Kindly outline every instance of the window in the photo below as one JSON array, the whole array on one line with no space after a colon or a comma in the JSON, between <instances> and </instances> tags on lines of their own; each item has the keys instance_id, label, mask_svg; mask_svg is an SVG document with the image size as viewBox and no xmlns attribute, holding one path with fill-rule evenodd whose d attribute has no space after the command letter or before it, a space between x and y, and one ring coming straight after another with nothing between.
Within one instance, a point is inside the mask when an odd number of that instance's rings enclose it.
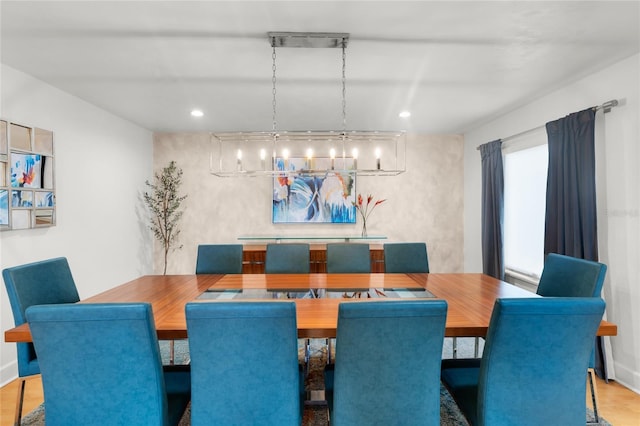
<instances>
[{"instance_id":1,"label":"window","mask_svg":"<svg viewBox=\"0 0 640 426\"><path fill-rule=\"evenodd\" d=\"M548 150L546 142L546 134L544 130L530 133L525 140L520 139L511 144L504 143L504 243L505 267L507 273L512 272L523 275L537 282L542 271L544 260L544 239L547 171L548 163Z\"/></svg>"}]
</instances>

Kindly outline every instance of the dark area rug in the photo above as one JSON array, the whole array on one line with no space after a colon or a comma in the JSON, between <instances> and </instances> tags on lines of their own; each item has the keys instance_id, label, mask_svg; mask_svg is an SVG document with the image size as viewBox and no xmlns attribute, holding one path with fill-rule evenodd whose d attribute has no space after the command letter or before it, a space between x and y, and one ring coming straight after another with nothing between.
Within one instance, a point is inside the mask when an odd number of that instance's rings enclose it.
<instances>
[{"instance_id":1,"label":"dark area rug","mask_svg":"<svg viewBox=\"0 0 640 426\"><path fill-rule=\"evenodd\" d=\"M310 356L309 371L305 381L305 391L319 391L324 389L323 371L327 361L327 348L324 339L312 339ZM441 402L440 413L441 419L440 424L444 426L468 426L466 420L445 388L441 386L440 392ZM315 401L311 403L305 403L302 426L327 426L329 418L328 410L325 403ZM33 426L41 426L45 425L44 416L44 404L23 417L22 425ZM175 341L175 362L180 365L189 363L188 345L186 341ZM473 339L458 339L458 354L462 357L471 357L473 350ZM165 341L161 341L160 346L163 363L167 364L169 360L169 344ZM180 426L190 426L190 409L188 408L180 423ZM304 363L304 341L300 340L299 349L299 363ZM451 343L446 341L443 351L443 357L447 357L447 351L450 351ZM587 408L587 420L593 420L593 412ZM600 426L612 426L605 420L600 418Z\"/></svg>"}]
</instances>

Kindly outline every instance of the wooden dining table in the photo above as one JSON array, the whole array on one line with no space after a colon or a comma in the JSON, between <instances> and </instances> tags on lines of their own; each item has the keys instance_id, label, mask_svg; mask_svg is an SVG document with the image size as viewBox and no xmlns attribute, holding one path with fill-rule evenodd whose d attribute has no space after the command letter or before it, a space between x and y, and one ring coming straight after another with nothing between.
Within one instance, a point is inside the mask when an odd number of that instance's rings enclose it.
<instances>
[{"instance_id":1,"label":"wooden dining table","mask_svg":"<svg viewBox=\"0 0 640 426\"><path fill-rule=\"evenodd\" d=\"M439 273L393 274L380 273L362 274L335 274L313 273L309 274L154 275L146 275L81 301L81 303L147 302L152 304L158 337L162 339L187 339L185 305L189 302L211 303L220 300L292 300L296 303L298 334L300 338L327 338L336 336L338 307L340 303L356 303L367 300L376 301L400 300L409 297L445 299L448 304L445 335L449 337L485 337L496 298L522 298L539 296L513 285L480 273ZM5 331L5 342L30 342L31 338L28 323ZM617 334L617 325L603 320L597 334L601 336L613 336Z\"/></svg>"}]
</instances>

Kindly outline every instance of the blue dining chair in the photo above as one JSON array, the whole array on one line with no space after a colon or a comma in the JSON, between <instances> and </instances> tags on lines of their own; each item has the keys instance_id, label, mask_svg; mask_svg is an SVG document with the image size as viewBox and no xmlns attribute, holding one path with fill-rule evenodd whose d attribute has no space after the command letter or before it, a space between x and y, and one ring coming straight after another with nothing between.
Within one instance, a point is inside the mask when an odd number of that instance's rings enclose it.
<instances>
[{"instance_id":1,"label":"blue dining chair","mask_svg":"<svg viewBox=\"0 0 640 426\"><path fill-rule=\"evenodd\" d=\"M151 305L146 303L125 304L75 304L41 305L29 307L26 313L35 347L39 356L45 400L46 425L73 425L96 426L120 424L125 425L178 425L190 399L190 374L187 366L168 366L163 369Z\"/></svg>"},{"instance_id":2,"label":"blue dining chair","mask_svg":"<svg viewBox=\"0 0 640 426\"><path fill-rule=\"evenodd\" d=\"M371 273L371 265L369 244L351 243L328 243L326 246L326 269L327 273Z\"/></svg>"},{"instance_id":3,"label":"blue dining chair","mask_svg":"<svg viewBox=\"0 0 640 426\"><path fill-rule=\"evenodd\" d=\"M429 273L429 267L426 243L422 242L410 242L408 243L385 243L383 247L385 271L387 273ZM457 358L457 337L451 337L452 347L452 357ZM478 348L478 338L476 338L475 347Z\"/></svg>"},{"instance_id":4,"label":"blue dining chair","mask_svg":"<svg viewBox=\"0 0 640 426\"><path fill-rule=\"evenodd\" d=\"M546 258L536 294L546 297L591 297L600 298L607 269L607 265L597 262L554 253L549 253ZM599 337L595 337L594 349L590 357L588 372L589 387L594 414L594 423L599 424L598 406L595 373L595 352Z\"/></svg>"},{"instance_id":5,"label":"blue dining chair","mask_svg":"<svg viewBox=\"0 0 640 426\"><path fill-rule=\"evenodd\" d=\"M594 338L604 312L605 304L601 299L589 298L515 298L513 299L496 299L489 325L482 359L448 359L442 361L442 381L471 425L584 425L586 418L586 390L584 374L588 364Z\"/></svg>"},{"instance_id":6,"label":"blue dining chair","mask_svg":"<svg viewBox=\"0 0 640 426\"><path fill-rule=\"evenodd\" d=\"M447 303L443 300L423 300L340 303L338 313L335 364L328 366L325 371L325 390L332 425L440 425L440 365L447 309Z\"/></svg>"},{"instance_id":7,"label":"blue dining chair","mask_svg":"<svg viewBox=\"0 0 640 426\"><path fill-rule=\"evenodd\" d=\"M240 244L212 244L208 245L199 245L198 248L195 274L238 274L242 273L243 257L243 246Z\"/></svg>"},{"instance_id":8,"label":"blue dining chair","mask_svg":"<svg viewBox=\"0 0 640 426\"><path fill-rule=\"evenodd\" d=\"M207 244L205 245L198 245L195 274L241 274L243 266L243 246L240 244ZM169 364L175 363L175 340L169 341ZM178 344L184 344L184 342L178 342Z\"/></svg>"},{"instance_id":9,"label":"blue dining chair","mask_svg":"<svg viewBox=\"0 0 640 426\"><path fill-rule=\"evenodd\" d=\"M66 258L60 257L31 263L4 269L2 273L14 319L15 327L26 322L25 312L27 308L33 305L46 304L73 303L79 301L79 295ZM25 377L41 374L38 359L32 343L17 343L17 356L19 383L15 415L15 424L19 425L21 421L25 384Z\"/></svg>"},{"instance_id":10,"label":"blue dining chair","mask_svg":"<svg viewBox=\"0 0 640 426\"><path fill-rule=\"evenodd\" d=\"M416 242L412 243L385 243L383 247L384 254L385 273L429 273L429 268L426 244L421 242Z\"/></svg>"},{"instance_id":11,"label":"blue dining chair","mask_svg":"<svg viewBox=\"0 0 640 426\"><path fill-rule=\"evenodd\" d=\"M269 243L266 248L265 273L296 274L310 273L310 248L308 243L299 243L277 244Z\"/></svg>"},{"instance_id":12,"label":"blue dining chair","mask_svg":"<svg viewBox=\"0 0 640 426\"><path fill-rule=\"evenodd\" d=\"M369 244L353 243L328 243L326 246L326 273L371 273L371 258ZM331 363L332 345L332 338L326 339L327 363ZM307 347L310 351L310 343L307 339ZM304 358L307 360L308 356Z\"/></svg>"},{"instance_id":13,"label":"blue dining chair","mask_svg":"<svg viewBox=\"0 0 640 426\"><path fill-rule=\"evenodd\" d=\"M298 364L297 329L295 302L262 302L232 302L188 303L185 309L191 358L192 384L191 424L196 425L300 425L302 421L303 397L303 376Z\"/></svg>"},{"instance_id":14,"label":"blue dining chair","mask_svg":"<svg viewBox=\"0 0 640 426\"><path fill-rule=\"evenodd\" d=\"M606 265L601 263L554 253L549 253L546 258L536 294L547 297L600 297L607 269Z\"/></svg>"}]
</instances>

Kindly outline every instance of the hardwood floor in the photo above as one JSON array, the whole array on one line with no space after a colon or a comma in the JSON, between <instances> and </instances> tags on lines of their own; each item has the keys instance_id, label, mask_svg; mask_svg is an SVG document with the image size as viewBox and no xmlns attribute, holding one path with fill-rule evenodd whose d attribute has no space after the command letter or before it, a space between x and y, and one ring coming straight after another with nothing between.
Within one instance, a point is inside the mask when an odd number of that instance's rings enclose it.
<instances>
[{"instance_id":1,"label":"hardwood floor","mask_svg":"<svg viewBox=\"0 0 640 426\"><path fill-rule=\"evenodd\" d=\"M0 426L12 426L14 421L16 403L18 392L19 380L14 380L0 389ZM24 402L23 400L23 415L25 415L40 405L44 401L42 383L39 375L26 379Z\"/></svg>"},{"instance_id":2,"label":"hardwood floor","mask_svg":"<svg viewBox=\"0 0 640 426\"><path fill-rule=\"evenodd\" d=\"M600 415L615 426L640 426L640 394L637 394L618 383L614 381L605 382L597 378L598 411ZM588 406L592 406L589 401ZM589 393L586 397L590 398Z\"/></svg>"},{"instance_id":3,"label":"hardwood floor","mask_svg":"<svg viewBox=\"0 0 640 426\"><path fill-rule=\"evenodd\" d=\"M613 381L606 383L598 379L598 387L599 409L600 415L606 419L614 426L640 426L640 395ZM9 426L13 425L14 414L18 385L17 379L0 389L0 426ZM23 412L28 413L43 402L43 393L40 376L27 379Z\"/></svg>"}]
</instances>

